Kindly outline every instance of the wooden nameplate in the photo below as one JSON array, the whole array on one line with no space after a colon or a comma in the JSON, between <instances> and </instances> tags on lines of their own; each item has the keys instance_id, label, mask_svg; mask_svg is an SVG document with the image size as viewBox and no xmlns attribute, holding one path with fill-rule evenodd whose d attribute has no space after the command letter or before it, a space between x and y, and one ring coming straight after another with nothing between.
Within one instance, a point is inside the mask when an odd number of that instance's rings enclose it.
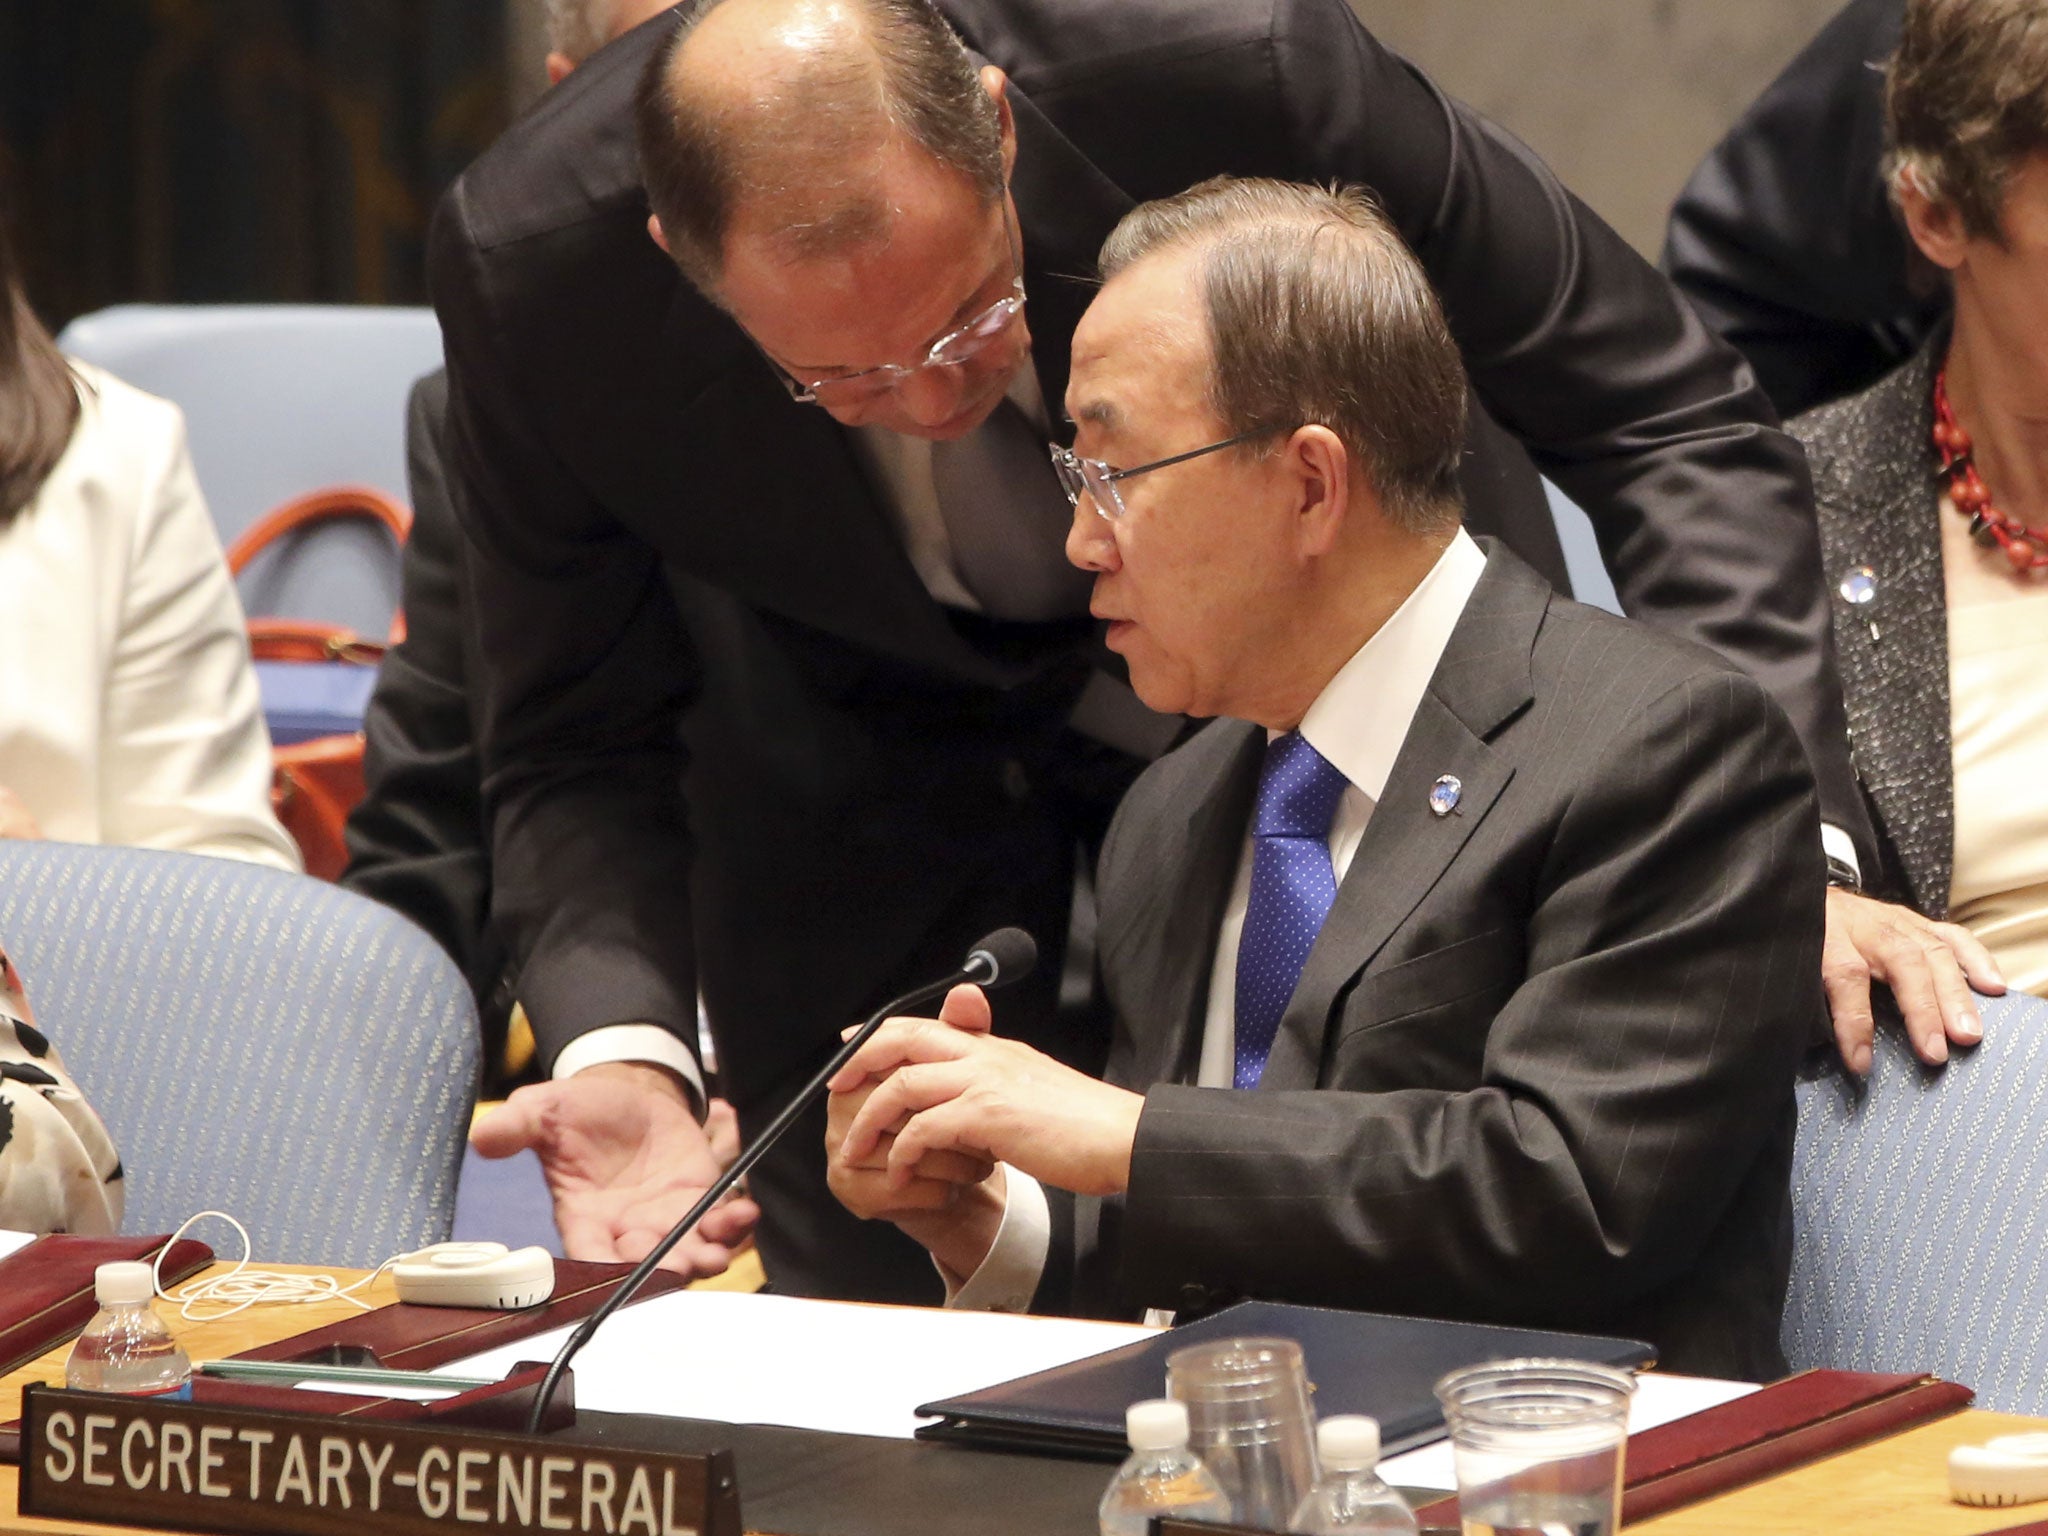
<instances>
[{"instance_id":1,"label":"wooden nameplate","mask_svg":"<svg viewBox=\"0 0 2048 1536\"><path fill-rule=\"evenodd\" d=\"M32 1384L26 1390L19 1508L23 1514L181 1530L279 1533L283 1536L350 1536L368 1527L409 1536L547 1531L596 1536L741 1536L738 1493L729 1450L693 1454L580 1444L553 1438L427 1422L283 1412L167 1398L82 1393ZM540 1375L537 1367L490 1391L530 1390Z\"/></svg>"}]
</instances>

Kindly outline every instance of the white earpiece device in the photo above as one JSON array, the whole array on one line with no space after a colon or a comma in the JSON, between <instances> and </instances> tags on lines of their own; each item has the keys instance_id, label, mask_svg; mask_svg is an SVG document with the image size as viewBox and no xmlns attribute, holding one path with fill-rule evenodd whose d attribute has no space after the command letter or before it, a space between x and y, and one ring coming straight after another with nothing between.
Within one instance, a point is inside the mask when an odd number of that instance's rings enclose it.
<instances>
[{"instance_id":1,"label":"white earpiece device","mask_svg":"<svg viewBox=\"0 0 2048 1536\"><path fill-rule=\"evenodd\" d=\"M533 1245L514 1251L496 1242L447 1242L402 1255L391 1268L401 1303L512 1310L536 1306L553 1294L555 1279L553 1260L544 1249Z\"/></svg>"},{"instance_id":2,"label":"white earpiece device","mask_svg":"<svg viewBox=\"0 0 2048 1536\"><path fill-rule=\"evenodd\" d=\"M1952 1498L1959 1503L1982 1506L2006 1506L2048 1499L2048 1432L1997 1437L1984 1444L1954 1447L1949 1456L1949 1473Z\"/></svg>"}]
</instances>

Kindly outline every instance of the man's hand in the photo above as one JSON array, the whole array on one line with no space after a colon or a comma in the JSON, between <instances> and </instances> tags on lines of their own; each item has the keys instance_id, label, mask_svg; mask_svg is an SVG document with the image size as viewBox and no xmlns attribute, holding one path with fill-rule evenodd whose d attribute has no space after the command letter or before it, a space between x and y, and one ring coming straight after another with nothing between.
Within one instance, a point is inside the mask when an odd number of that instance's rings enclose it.
<instances>
[{"instance_id":1,"label":"man's hand","mask_svg":"<svg viewBox=\"0 0 2048 1536\"><path fill-rule=\"evenodd\" d=\"M949 1151L933 1153L918 1164L908 1182L891 1179L887 1169L898 1126L889 1126L861 1158L853 1161L842 1154L846 1132L877 1084L865 1080L853 1088L829 1095L826 1143L829 1187L844 1206L862 1219L886 1219L904 1225L918 1216L949 1211L967 1188L987 1183L995 1170L992 1160ZM978 986L963 984L950 990L939 1011L940 1021L969 1034L987 1034L992 1027L992 1014L985 994ZM856 1026L844 1032L849 1039L857 1030Z\"/></svg>"},{"instance_id":2,"label":"man's hand","mask_svg":"<svg viewBox=\"0 0 2048 1536\"><path fill-rule=\"evenodd\" d=\"M571 1077L520 1088L498 1110L478 1121L471 1134L472 1145L485 1157L506 1157L530 1147L538 1153L554 1200L556 1220L568 1258L632 1263L644 1257L723 1170L711 1135L696 1122L680 1082L665 1069L642 1063L617 1062L591 1066ZM736 1196L716 1207L663 1261L663 1267L700 1278L722 1272L759 1217L755 1204ZM737 1134L714 1100L712 1127L737 1152Z\"/></svg>"},{"instance_id":3,"label":"man's hand","mask_svg":"<svg viewBox=\"0 0 2048 1536\"><path fill-rule=\"evenodd\" d=\"M1930 920L1909 909L1831 886L1827 894L1823 973L1837 1044L1845 1064L1858 1075L1870 1070L1874 1025L1870 989L1873 980L1888 984L1899 1004L1910 1043L1921 1060L1932 1065L1947 1061L1950 1044L1973 1045L1982 1039L1982 1027L1970 990L1997 995L2005 991L2005 981L1985 947L1960 925Z\"/></svg>"},{"instance_id":4,"label":"man's hand","mask_svg":"<svg viewBox=\"0 0 2048 1536\"><path fill-rule=\"evenodd\" d=\"M901 1192L932 1172L931 1157L942 1152L1007 1163L1048 1184L1079 1193L1105 1195L1126 1188L1142 1097L1067 1068L1030 1047L955 1024L970 1011L958 988L937 1020L893 1019L831 1081L836 1100L863 1092L867 1095L847 1119L832 1158L835 1167L862 1168L879 1157L889 1189Z\"/></svg>"},{"instance_id":5,"label":"man's hand","mask_svg":"<svg viewBox=\"0 0 2048 1536\"><path fill-rule=\"evenodd\" d=\"M0 839L27 840L40 840L42 836L40 829L32 814L15 793L5 785L0 785Z\"/></svg>"},{"instance_id":6,"label":"man's hand","mask_svg":"<svg viewBox=\"0 0 2048 1536\"><path fill-rule=\"evenodd\" d=\"M877 1085L871 1083L829 1097L826 1142L828 1183L835 1196L857 1217L903 1223L919 1215L949 1211L965 1189L985 1183L995 1170L992 1160L951 1151L933 1152L919 1162L906 1180L891 1176L888 1158L896 1140L893 1129L884 1132L858 1162L844 1156L845 1136Z\"/></svg>"}]
</instances>

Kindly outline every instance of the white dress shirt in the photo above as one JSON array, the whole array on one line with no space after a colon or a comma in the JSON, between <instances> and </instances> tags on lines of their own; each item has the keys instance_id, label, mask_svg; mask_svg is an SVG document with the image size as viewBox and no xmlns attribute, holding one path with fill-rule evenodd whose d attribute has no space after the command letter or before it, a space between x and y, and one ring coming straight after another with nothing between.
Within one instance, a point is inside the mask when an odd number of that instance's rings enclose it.
<instances>
[{"instance_id":1,"label":"white dress shirt","mask_svg":"<svg viewBox=\"0 0 2048 1536\"><path fill-rule=\"evenodd\" d=\"M1302 737L1349 780L1333 818L1328 843L1336 882L1343 883L1422 698L1485 566L1485 555L1461 528L1410 596L1324 687L1299 724ZM1005 1166L1006 1205L995 1242L980 1267L962 1284L946 1273L949 1306L999 1311L1024 1311L1038 1287L1049 1248L1049 1206L1036 1180ZM1251 886L1254 844L1248 826L1212 964L1197 1082L1200 1087L1229 1088L1233 1082L1235 974Z\"/></svg>"},{"instance_id":2,"label":"white dress shirt","mask_svg":"<svg viewBox=\"0 0 2048 1536\"><path fill-rule=\"evenodd\" d=\"M81 414L67 448L30 503L0 527L0 780L17 794L49 839L209 853L298 871L299 852L270 809L271 758L240 604L187 454L182 416L175 406L77 361Z\"/></svg>"}]
</instances>

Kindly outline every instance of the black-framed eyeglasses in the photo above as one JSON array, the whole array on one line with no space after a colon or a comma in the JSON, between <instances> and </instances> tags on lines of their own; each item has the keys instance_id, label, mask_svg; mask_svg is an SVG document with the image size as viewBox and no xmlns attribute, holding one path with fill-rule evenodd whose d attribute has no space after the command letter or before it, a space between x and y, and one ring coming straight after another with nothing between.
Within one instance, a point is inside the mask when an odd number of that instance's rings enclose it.
<instances>
[{"instance_id":1,"label":"black-framed eyeglasses","mask_svg":"<svg viewBox=\"0 0 2048 1536\"><path fill-rule=\"evenodd\" d=\"M1071 504L1078 505L1082 493L1086 493L1100 516L1113 523L1122 519L1127 511L1117 487L1118 482L1268 436L1281 428L1267 427L1240 434L1214 443L1128 469L1116 469L1102 460L1081 457L1059 444L1048 445L1050 456Z\"/></svg>"},{"instance_id":2,"label":"black-framed eyeglasses","mask_svg":"<svg viewBox=\"0 0 2048 1536\"><path fill-rule=\"evenodd\" d=\"M806 381L797 378L763 349L763 354L794 402L847 407L870 402L895 390L905 379L932 368L964 366L986 351L1008 332L1025 305L1021 242L1006 195L1004 202L1005 235L1010 245L1014 273L1009 293L932 343L922 361L905 365L886 363L848 373L835 374Z\"/></svg>"}]
</instances>

